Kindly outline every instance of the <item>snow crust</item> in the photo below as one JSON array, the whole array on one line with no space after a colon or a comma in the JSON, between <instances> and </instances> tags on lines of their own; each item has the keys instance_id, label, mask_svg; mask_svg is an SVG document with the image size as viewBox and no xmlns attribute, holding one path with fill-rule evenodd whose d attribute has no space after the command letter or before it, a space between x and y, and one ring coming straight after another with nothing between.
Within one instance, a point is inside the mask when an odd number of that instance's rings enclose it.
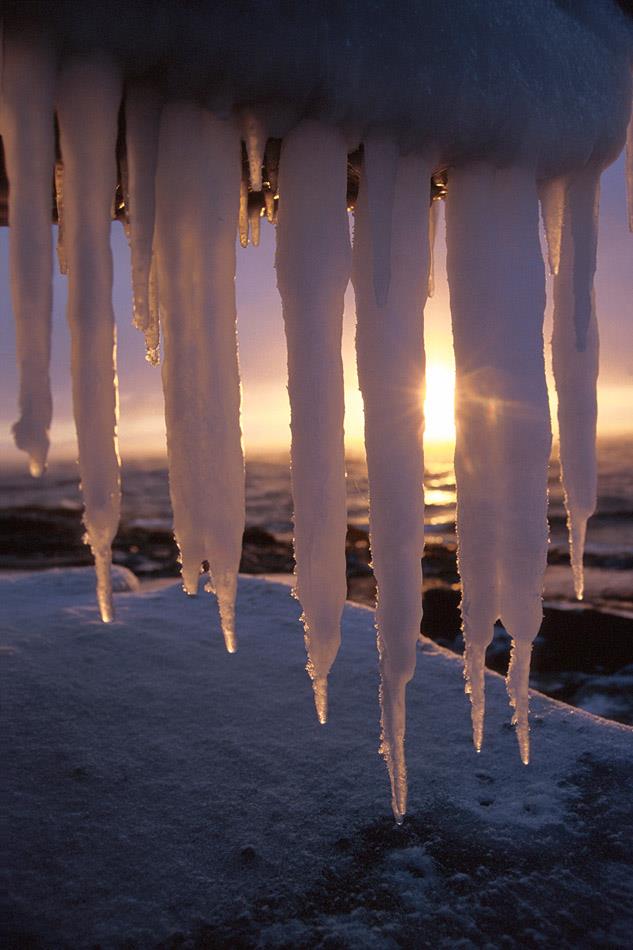
<instances>
[{"instance_id":1,"label":"snow crust","mask_svg":"<svg viewBox=\"0 0 633 950\"><path fill-rule=\"evenodd\" d=\"M30 935L48 947L118 947L131 940L144 949L181 932L188 939L202 925L210 928L208 942L248 946L315 945L328 938L338 946L413 945L421 940L447 948L467 939L475 947L490 943L626 946L630 929L630 772L633 767L633 731L533 694L534 734L532 765L526 770L513 751L503 679L487 673L487 747L475 756L463 697L461 660L424 640L408 696L409 819L395 829L385 798L383 769L376 751L378 732L373 614L364 608L345 606L341 654L331 677L331 702L337 713L324 729L316 723L306 677L298 606L285 587L250 578L239 579L238 614L242 649L230 657L224 649L219 619L201 599L185 598L176 581L156 592L115 594L117 622L101 626L85 570L72 570L0 578L3 608L4 804L7 831L3 858L3 921L7 936Z\"/></svg>"},{"instance_id":2,"label":"snow crust","mask_svg":"<svg viewBox=\"0 0 633 950\"><path fill-rule=\"evenodd\" d=\"M159 84L168 98L193 98L218 113L257 105L270 135L281 137L302 118L318 119L344 127L360 142L370 130L389 131L404 148L435 149L444 164L489 156L504 161L528 155L539 163L539 177L551 177L597 156L611 161L620 150L631 103L630 67L633 50L633 27L614 0L578 0L572 4L538 0L523 5L512 0L401 0L396 18L390 0L358 0L336 5L325 0L291 6L281 0L244 0L238 7L216 0L193 5L167 0L157 9L153 0L138 0L133 5L112 0L98 4L58 3L53 14L48 4L30 3L28 13L20 0L5 0L3 5L6 35L23 32L30 18L33 30L43 30L57 51L99 50L117 58L128 78L147 77Z\"/></svg>"}]
</instances>

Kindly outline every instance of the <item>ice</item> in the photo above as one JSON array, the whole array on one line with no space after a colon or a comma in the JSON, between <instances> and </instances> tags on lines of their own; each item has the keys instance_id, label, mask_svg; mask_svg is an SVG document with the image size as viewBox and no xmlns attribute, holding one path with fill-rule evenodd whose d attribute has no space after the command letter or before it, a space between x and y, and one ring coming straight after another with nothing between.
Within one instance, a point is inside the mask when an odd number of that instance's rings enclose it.
<instances>
[{"instance_id":1,"label":"ice","mask_svg":"<svg viewBox=\"0 0 633 950\"><path fill-rule=\"evenodd\" d=\"M239 214L238 223L240 244L242 248L246 248L248 244L249 226L248 195L248 184L245 178L242 178L240 185Z\"/></svg>"},{"instance_id":2,"label":"ice","mask_svg":"<svg viewBox=\"0 0 633 950\"><path fill-rule=\"evenodd\" d=\"M547 240L549 272L553 275L557 274L559 269L565 195L565 179L561 177L539 183L539 192L543 222Z\"/></svg>"},{"instance_id":3,"label":"ice","mask_svg":"<svg viewBox=\"0 0 633 950\"><path fill-rule=\"evenodd\" d=\"M64 170L62 161L56 161L54 172L55 200L57 219L57 236L56 249L60 274L66 275L68 271L65 246L64 227Z\"/></svg>"},{"instance_id":4,"label":"ice","mask_svg":"<svg viewBox=\"0 0 633 950\"><path fill-rule=\"evenodd\" d=\"M71 365L74 412L79 450L79 466L85 510L84 519L87 540L95 557L98 601L102 619L107 623L113 619L112 597L110 577L111 543L118 526L120 507L119 462L116 431L118 410L115 352L115 333L112 303L112 259L110 247L110 217L117 176L115 153L122 77L107 59L94 58L69 60L60 75L57 107L64 172L65 243L68 266L68 320L71 336Z\"/></svg>"},{"instance_id":5,"label":"ice","mask_svg":"<svg viewBox=\"0 0 633 950\"><path fill-rule=\"evenodd\" d=\"M367 137L364 143L364 173L366 177L368 190L373 196L368 208L369 224L372 239L373 281L376 302L379 307L384 307L387 301L390 283L391 263L392 210L394 202L395 186L398 164L398 145L393 137L373 134Z\"/></svg>"},{"instance_id":6,"label":"ice","mask_svg":"<svg viewBox=\"0 0 633 950\"><path fill-rule=\"evenodd\" d=\"M542 328L545 299L544 269L538 238L538 201L533 169L512 166L497 170L484 163L451 170L446 207L447 259L456 364L456 437L455 466L458 497L457 518L459 568L463 586L462 616L466 650L466 679L472 705L474 747L482 748L484 712L483 669L486 648L492 638L494 621L500 619L514 640L508 687L523 762L529 758L528 695L529 655L542 618L541 592L547 552L547 472L551 435L545 375Z\"/></svg>"},{"instance_id":7,"label":"ice","mask_svg":"<svg viewBox=\"0 0 633 950\"><path fill-rule=\"evenodd\" d=\"M244 469L240 425L240 385L237 352L235 288L235 241L240 199L240 138L236 123L218 118L194 104L174 103L164 107L161 122L157 176L156 243L159 297L164 349L162 367L168 446L170 490L176 539L181 552L183 587L189 595L197 593L202 560L207 560L218 601L225 644L229 652L236 651L235 599L244 525Z\"/></svg>"},{"instance_id":8,"label":"ice","mask_svg":"<svg viewBox=\"0 0 633 950\"><path fill-rule=\"evenodd\" d=\"M633 113L627 129L626 150L626 175L627 197L628 221L630 231L633 231Z\"/></svg>"},{"instance_id":9,"label":"ice","mask_svg":"<svg viewBox=\"0 0 633 950\"><path fill-rule=\"evenodd\" d=\"M253 205L249 210L248 214L251 239L252 245L256 247L259 246L260 240L260 224L261 220L260 215L260 210L257 205Z\"/></svg>"},{"instance_id":10,"label":"ice","mask_svg":"<svg viewBox=\"0 0 633 950\"><path fill-rule=\"evenodd\" d=\"M303 121L284 140L280 159L276 270L282 302L288 353L288 386L291 409L291 449L297 594L303 608L309 674L313 682L318 719L327 721L327 677L339 647L341 615L346 595L345 553L346 504L343 432L344 404L341 346L344 291L349 281L351 258L346 208L347 152L345 139L337 129L314 121Z\"/></svg>"},{"instance_id":11,"label":"ice","mask_svg":"<svg viewBox=\"0 0 633 950\"><path fill-rule=\"evenodd\" d=\"M128 182L128 193L125 197L131 249L134 325L145 334L148 361L154 364L158 362L159 333L159 319L156 296L150 289L155 208L155 182L161 102L158 92L151 85L138 83L130 86L126 94L125 109Z\"/></svg>"},{"instance_id":12,"label":"ice","mask_svg":"<svg viewBox=\"0 0 633 950\"><path fill-rule=\"evenodd\" d=\"M431 164L420 156L398 157L393 183L363 174L355 214L352 278L356 297L357 327L356 342L359 380L364 399L366 445L370 499L370 527L372 562L379 590L376 617L381 672L382 750L388 766L392 789L392 806L396 820L401 821L406 810L407 784L404 744L406 719L405 692L414 671L422 610L422 579L421 560L424 546L423 451L423 412L424 356L422 314L426 296L429 259L428 201ZM384 306L378 305L375 293L375 268L391 274ZM391 232L388 266L375 257L386 249L373 239L378 225ZM389 220L376 221L378 213L388 216Z\"/></svg>"},{"instance_id":13,"label":"ice","mask_svg":"<svg viewBox=\"0 0 633 950\"><path fill-rule=\"evenodd\" d=\"M595 509L597 498L597 471L595 451L597 415L597 386L599 343L593 288L598 217L599 185L599 169L591 165L568 176L565 183L565 206L559 271L554 281L554 326L552 340L553 369L558 399L558 412L561 470L570 539L570 556L576 597L581 600L584 592L583 559L587 521ZM579 347L579 326L583 345Z\"/></svg>"},{"instance_id":14,"label":"ice","mask_svg":"<svg viewBox=\"0 0 633 950\"><path fill-rule=\"evenodd\" d=\"M262 190L262 169L267 138L266 129L264 124L256 113L247 109L242 112L241 118L242 136L246 145L249 167L251 189L257 193Z\"/></svg>"},{"instance_id":15,"label":"ice","mask_svg":"<svg viewBox=\"0 0 633 950\"><path fill-rule=\"evenodd\" d=\"M38 477L45 470L49 446L49 431L52 415L52 402L49 372L51 327L52 277L51 187L54 163L54 128L53 124L56 64L52 53L35 40L13 36L5 38L2 83L2 136L7 175L10 182L8 211L10 224L10 280L16 331L17 360L20 374L19 417L13 428L16 446L28 453L31 474Z\"/></svg>"},{"instance_id":16,"label":"ice","mask_svg":"<svg viewBox=\"0 0 633 950\"><path fill-rule=\"evenodd\" d=\"M439 200L432 200L429 209L429 234L428 238L429 252L428 281L428 297L433 297L435 290L435 246L440 210L440 204Z\"/></svg>"}]
</instances>

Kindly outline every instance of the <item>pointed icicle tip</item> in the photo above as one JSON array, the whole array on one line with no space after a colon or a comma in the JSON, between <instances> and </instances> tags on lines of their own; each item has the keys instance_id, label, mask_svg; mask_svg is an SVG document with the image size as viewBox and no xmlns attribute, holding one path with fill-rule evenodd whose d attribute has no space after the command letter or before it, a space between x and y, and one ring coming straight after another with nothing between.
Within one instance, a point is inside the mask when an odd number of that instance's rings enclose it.
<instances>
[{"instance_id":1,"label":"pointed icicle tip","mask_svg":"<svg viewBox=\"0 0 633 950\"><path fill-rule=\"evenodd\" d=\"M95 552L95 562L97 593L97 601L101 619L103 623L110 623L114 621L114 612L112 592L111 565L111 555L109 550L105 553Z\"/></svg>"},{"instance_id":2,"label":"pointed icicle tip","mask_svg":"<svg viewBox=\"0 0 633 950\"><path fill-rule=\"evenodd\" d=\"M237 652L237 638L235 630L235 617L233 603L227 605L222 597L219 601L221 628L226 649L229 654L233 654Z\"/></svg>"},{"instance_id":3,"label":"pointed icicle tip","mask_svg":"<svg viewBox=\"0 0 633 950\"><path fill-rule=\"evenodd\" d=\"M29 460L29 469L30 475L34 478L40 478L44 473L46 469L46 465L42 463L37 459L32 456Z\"/></svg>"},{"instance_id":4,"label":"pointed icicle tip","mask_svg":"<svg viewBox=\"0 0 633 950\"><path fill-rule=\"evenodd\" d=\"M561 245L566 185L564 178L560 177L540 183L538 189L544 228L546 236L548 252L548 266L550 274L555 275L559 272Z\"/></svg>"},{"instance_id":5,"label":"pointed icicle tip","mask_svg":"<svg viewBox=\"0 0 633 950\"><path fill-rule=\"evenodd\" d=\"M485 707L485 658L486 646L466 642L464 674L465 680L465 691L471 700L471 717L474 747L477 752L481 752L483 744Z\"/></svg>"},{"instance_id":6,"label":"pointed icicle tip","mask_svg":"<svg viewBox=\"0 0 633 950\"><path fill-rule=\"evenodd\" d=\"M321 677L315 676L312 682L314 694L314 701L317 715L320 725L326 725L328 717L328 684L327 677Z\"/></svg>"},{"instance_id":7,"label":"pointed icicle tip","mask_svg":"<svg viewBox=\"0 0 633 950\"><path fill-rule=\"evenodd\" d=\"M584 552L586 536L587 522L586 518L573 514L571 518L570 531L570 560L571 564L575 595L578 601L584 600Z\"/></svg>"},{"instance_id":8,"label":"pointed icicle tip","mask_svg":"<svg viewBox=\"0 0 633 950\"><path fill-rule=\"evenodd\" d=\"M530 760L529 715L529 677L532 646L530 641L513 640L511 657L506 682L510 703L514 710L512 721L516 728L517 738L521 760L524 765L528 765Z\"/></svg>"}]
</instances>

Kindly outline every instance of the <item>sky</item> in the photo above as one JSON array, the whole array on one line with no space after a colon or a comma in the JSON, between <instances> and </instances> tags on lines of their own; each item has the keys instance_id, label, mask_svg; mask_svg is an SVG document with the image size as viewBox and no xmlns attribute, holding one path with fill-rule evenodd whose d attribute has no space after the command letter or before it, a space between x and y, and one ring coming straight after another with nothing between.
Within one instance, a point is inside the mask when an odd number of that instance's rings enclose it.
<instances>
[{"instance_id":1,"label":"sky","mask_svg":"<svg viewBox=\"0 0 633 950\"><path fill-rule=\"evenodd\" d=\"M280 299L275 284L273 227L263 221L260 247L237 248L237 293L239 346L243 392L242 423L247 456L272 450L287 450L290 440L285 348ZM596 295L601 338L601 370L599 384L599 434L606 435L633 431L633 235L627 230L623 156L603 174ZM145 362L143 338L131 325L131 294L128 244L121 225L115 221L111 230L115 273L113 299L117 323L120 408L119 447L123 459L142 456L165 457L163 411L160 371ZM427 361L427 450L449 457L454 436L452 390L454 376L448 288L445 269L443 214L435 248L435 293L426 306L424 318ZM54 291L52 374L54 417L51 433L51 460L76 457L69 374L69 338L65 320L66 278L55 272ZM24 455L14 449L10 429L16 418L18 386L8 279L8 251L7 228L0 231L0 464L27 463ZM354 299L351 284L346 295L343 346L346 406L346 441L351 454L362 449L362 401L358 390L354 351ZM551 331L551 307L549 301L545 325L546 355Z\"/></svg>"}]
</instances>

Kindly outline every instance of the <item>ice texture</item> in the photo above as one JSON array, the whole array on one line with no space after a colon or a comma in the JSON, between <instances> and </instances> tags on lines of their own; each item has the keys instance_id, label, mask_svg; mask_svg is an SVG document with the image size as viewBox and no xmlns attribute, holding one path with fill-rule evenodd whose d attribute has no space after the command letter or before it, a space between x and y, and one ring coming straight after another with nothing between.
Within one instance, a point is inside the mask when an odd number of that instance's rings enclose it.
<instances>
[{"instance_id":1,"label":"ice texture","mask_svg":"<svg viewBox=\"0 0 633 950\"><path fill-rule=\"evenodd\" d=\"M262 169L267 138L266 128L264 123L254 110L245 109L241 117L241 125L242 137L246 145L249 168L250 182L253 191L258 192L262 190Z\"/></svg>"},{"instance_id":2,"label":"ice texture","mask_svg":"<svg viewBox=\"0 0 633 950\"><path fill-rule=\"evenodd\" d=\"M49 371L50 356L52 289L51 183L54 160L54 124L56 64L51 48L31 38L14 36L5 38L2 80L2 137L7 174L11 184L9 192L10 248L10 281L16 332L16 348L20 379L19 408L20 416L13 429L16 446L28 453L31 475L40 476L46 468L52 412L52 402Z\"/></svg>"},{"instance_id":3,"label":"ice texture","mask_svg":"<svg viewBox=\"0 0 633 950\"><path fill-rule=\"evenodd\" d=\"M428 279L428 297L433 297L435 290L435 249L436 239L440 209L439 208L439 199L431 201L429 209L429 234L428 238L429 250Z\"/></svg>"},{"instance_id":4,"label":"ice texture","mask_svg":"<svg viewBox=\"0 0 633 950\"><path fill-rule=\"evenodd\" d=\"M633 232L633 111L630 119L627 131L626 148L626 172L627 206L629 231Z\"/></svg>"},{"instance_id":5,"label":"ice texture","mask_svg":"<svg viewBox=\"0 0 633 950\"><path fill-rule=\"evenodd\" d=\"M119 461L116 432L118 411L115 330L112 303L112 282L113 272L110 238L111 209L117 178L115 151L122 86L118 69L108 59L93 58L68 60L59 78L57 107L64 172L65 247L68 266L68 320L71 337L71 363L73 402L79 452L79 466L85 511L86 537L95 559L98 601L102 619L107 623L113 619L112 594L110 575L112 541L118 526L120 507Z\"/></svg>"},{"instance_id":6,"label":"ice texture","mask_svg":"<svg viewBox=\"0 0 633 950\"><path fill-rule=\"evenodd\" d=\"M183 587L188 594L197 594L202 561L207 561L217 599L226 649L236 651L235 600L245 515L244 465L240 425L240 384L237 351L235 285L235 242L240 196L240 140L237 125L190 103L169 103L163 110L160 128L156 212L156 247L160 312L163 337L162 379L164 388L170 487L175 533L181 556Z\"/></svg>"},{"instance_id":7,"label":"ice texture","mask_svg":"<svg viewBox=\"0 0 633 950\"><path fill-rule=\"evenodd\" d=\"M597 500L596 428L597 422L597 391L599 340L593 287L596 259L600 170L593 164L566 177L560 264L558 273L554 279L554 321L552 341L553 368L558 401L558 413L561 471L570 540L570 556L576 597L581 601L584 592L583 559L587 521L594 512Z\"/></svg>"},{"instance_id":8,"label":"ice texture","mask_svg":"<svg viewBox=\"0 0 633 950\"><path fill-rule=\"evenodd\" d=\"M551 275L557 275L559 267L565 196L565 178L560 177L545 181L539 184L539 194L543 223L545 231L548 251L548 259L549 271Z\"/></svg>"},{"instance_id":9,"label":"ice texture","mask_svg":"<svg viewBox=\"0 0 633 950\"><path fill-rule=\"evenodd\" d=\"M414 673L422 610L422 558L424 542L423 455L423 423L424 353L422 316L427 290L429 261L428 192L431 169L429 161L419 156L398 157L396 152L393 178L373 177L364 165L355 215L352 279L355 291L357 320L356 343L359 381L364 403L366 447L370 498L370 533L373 568L378 588L376 619L381 675L381 750L388 766L392 790L392 808L397 821L401 821L406 811L407 783L404 743L406 719L405 690ZM385 299L376 294L376 275L391 275ZM376 232L389 233L389 242L376 239ZM386 252L390 256L386 264L379 256Z\"/></svg>"},{"instance_id":10,"label":"ice texture","mask_svg":"<svg viewBox=\"0 0 633 950\"><path fill-rule=\"evenodd\" d=\"M399 151L397 142L392 137L374 134L367 137L364 142L363 171L371 198L368 205L367 211L372 242L372 268L374 291L377 305L382 308L386 304L389 290L392 258L391 252L392 216Z\"/></svg>"},{"instance_id":11,"label":"ice texture","mask_svg":"<svg viewBox=\"0 0 633 950\"><path fill-rule=\"evenodd\" d=\"M288 388L291 410L291 455L297 595L302 606L309 674L312 679L318 718L323 723L327 718L327 677L340 645L340 619L346 596L345 540L347 527L344 448L344 398L341 348L344 293L350 277L351 254L346 206L347 150L345 139L338 129L313 121L304 121L284 139L280 159L276 265L278 286L282 301L288 356Z\"/></svg>"},{"instance_id":12,"label":"ice texture","mask_svg":"<svg viewBox=\"0 0 633 950\"><path fill-rule=\"evenodd\" d=\"M126 93L125 110L127 166L127 193L125 197L128 218L131 253L134 325L145 334L148 361L155 365L158 361L159 337L159 318L156 295L150 287L152 263L152 250L155 210L155 183L161 103L160 96L154 87L148 84L138 83L130 86Z\"/></svg>"},{"instance_id":13,"label":"ice texture","mask_svg":"<svg viewBox=\"0 0 633 950\"><path fill-rule=\"evenodd\" d=\"M63 162L60 160L55 162L54 175L55 199L57 218L57 235L56 248L59 270L61 274L66 275L68 271L65 246L64 207L64 171Z\"/></svg>"},{"instance_id":14,"label":"ice texture","mask_svg":"<svg viewBox=\"0 0 633 950\"><path fill-rule=\"evenodd\" d=\"M494 621L501 620L514 641L508 688L523 762L529 759L528 686L530 651L542 620L541 596L547 551L547 473L551 432L544 367L543 318L545 302L544 268L539 244L537 192L533 168L516 166L497 169L485 162L451 170L446 206L447 260L456 365L456 453L458 559L463 588L462 610L465 651L466 688L471 697L474 745L479 750L483 742L485 649L492 639Z\"/></svg>"}]
</instances>

